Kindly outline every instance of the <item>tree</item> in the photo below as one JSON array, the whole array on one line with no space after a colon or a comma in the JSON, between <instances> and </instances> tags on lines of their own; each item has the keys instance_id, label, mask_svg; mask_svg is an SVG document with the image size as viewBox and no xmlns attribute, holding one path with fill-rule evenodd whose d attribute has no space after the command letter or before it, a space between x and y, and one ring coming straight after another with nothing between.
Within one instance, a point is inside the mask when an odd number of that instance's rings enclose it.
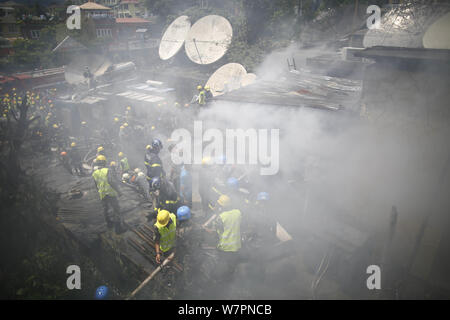
<instances>
[{"instance_id":1,"label":"tree","mask_svg":"<svg viewBox=\"0 0 450 320\"><path fill-rule=\"evenodd\" d=\"M0 106L2 110L8 109L8 111L6 122L1 122L0 126L2 134L2 142L7 144L8 150L8 155L5 160L5 163L2 163L0 167L3 170L2 175L5 179L4 184L8 186L10 191L11 196L14 196L18 187L20 179L18 179L22 173L19 160L22 145L29 136L29 128L31 124L39 118L39 116L28 119L28 112L29 106L27 98L22 96L22 102L17 104L17 108L9 108L5 105Z\"/></svg>"},{"instance_id":2,"label":"tree","mask_svg":"<svg viewBox=\"0 0 450 320\"><path fill-rule=\"evenodd\" d=\"M152 14L160 16L165 17L173 13L174 11L175 0L146 0L146 6Z\"/></svg>"},{"instance_id":3,"label":"tree","mask_svg":"<svg viewBox=\"0 0 450 320\"><path fill-rule=\"evenodd\" d=\"M10 56L9 61L11 63L18 69L23 70L35 69L48 64L51 60L50 56L50 51L47 43L37 40L20 39L16 39L13 43L13 50L14 54Z\"/></svg>"}]
</instances>

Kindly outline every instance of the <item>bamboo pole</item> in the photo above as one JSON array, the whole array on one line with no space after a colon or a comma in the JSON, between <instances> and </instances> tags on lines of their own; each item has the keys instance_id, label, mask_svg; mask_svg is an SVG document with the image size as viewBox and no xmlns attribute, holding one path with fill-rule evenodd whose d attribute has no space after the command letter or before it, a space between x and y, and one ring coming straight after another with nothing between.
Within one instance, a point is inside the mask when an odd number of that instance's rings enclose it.
<instances>
[{"instance_id":1,"label":"bamboo pole","mask_svg":"<svg viewBox=\"0 0 450 320\"><path fill-rule=\"evenodd\" d=\"M217 214L213 214L213 216L211 216L211 218L202 225L202 228L206 228L217 216Z\"/></svg>"},{"instance_id":2,"label":"bamboo pole","mask_svg":"<svg viewBox=\"0 0 450 320\"><path fill-rule=\"evenodd\" d=\"M130 300L132 298L149 282L155 275L161 271L163 267L167 265L174 257L175 253L171 253L168 258L165 259L162 264L155 269L150 276L145 279L130 295L126 300Z\"/></svg>"}]
</instances>

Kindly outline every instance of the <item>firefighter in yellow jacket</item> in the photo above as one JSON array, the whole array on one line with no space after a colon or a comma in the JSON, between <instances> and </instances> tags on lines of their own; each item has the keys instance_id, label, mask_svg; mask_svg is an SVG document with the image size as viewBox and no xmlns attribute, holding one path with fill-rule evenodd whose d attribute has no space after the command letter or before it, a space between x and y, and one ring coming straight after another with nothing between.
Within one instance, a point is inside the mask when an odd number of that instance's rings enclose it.
<instances>
[{"instance_id":1,"label":"firefighter in yellow jacket","mask_svg":"<svg viewBox=\"0 0 450 320\"><path fill-rule=\"evenodd\" d=\"M158 213L156 223L154 224L155 232L155 241L156 261L158 264L161 263L161 253L169 256L171 252L175 252L176 242L176 226L177 222L176 219L176 215L166 210L160 210Z\"/></svg>"},{"instance_id":2,"label":"firefighter in yellow jacket","mask_svg":"<svg viewBox=\"0 0 450 320\"><path fill-rule=\"evenodd\" d=\"M120 212L119 203L117 197L121 195L120 190L111 171L106 166L106 159L104 155L99 155L96 159L96 165L98 168L94 171L92 175L102 203L106 222L108 228L112 228L114 225L116 234L124 233L125 229L123 218ZM113 214L110 214L110 208L112 208Z\"/></svg>"},{"instance_id":3,"label":"firefighter in yellow jacket","mask_svg":"<svg viewBox=\"0 0 450 320\"><path fill-rule=\"evenodd\" d=\"M225 195L221 195L217 201L219 213L217 217L214 221L214 228L218 235L218 242L217 247L219 254L219 262L216 269L215 268L213 278L221 282L228 280L233 273L239 261L239 253L242 246L241 241L241 227L242 215L240 210L234 207L229 196ZM210 232L213 230L206 230Z\"/></svg>"},{"instance_id":4,"label":"firefighter in yellow jacket","mask_svg":"<svg viewBox=\"0 0 450 320\"><path fill-rule=\"evenodd\" d=\"M226 252L230 252L237 253L241 248L241 227L242 215L240 209L233 209L232 203L230 198L226 195L221 195L217 201L221 209L217 219L215 221L215 228L218 234L219 238L217 248L221 251Z\"/></svg>"}]
</instances>

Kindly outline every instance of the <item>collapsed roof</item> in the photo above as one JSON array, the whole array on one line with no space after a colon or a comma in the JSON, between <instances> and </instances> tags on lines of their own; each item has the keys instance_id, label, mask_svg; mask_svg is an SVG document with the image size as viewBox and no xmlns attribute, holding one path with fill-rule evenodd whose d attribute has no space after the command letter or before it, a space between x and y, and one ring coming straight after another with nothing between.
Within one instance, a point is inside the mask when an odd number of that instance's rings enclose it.
<instances>
[{"instance_id":1,"label":"collapsed roof","mask_svg":"<svg viewBox=\"0 0 450 320\"><path fill-rule=\"evenodd\" d=\"M335 111L343 109L352 109L354 104L358 101L362 85L360 81L324 76L311 73L304 70L299 71L295 70L288 73L283 77L276 81L270 80L257 80L252 84L234 91L228 92L215 98L215 100L243 103L251 103L297 107L307 107Z\"/></svg>"}]
</instances>

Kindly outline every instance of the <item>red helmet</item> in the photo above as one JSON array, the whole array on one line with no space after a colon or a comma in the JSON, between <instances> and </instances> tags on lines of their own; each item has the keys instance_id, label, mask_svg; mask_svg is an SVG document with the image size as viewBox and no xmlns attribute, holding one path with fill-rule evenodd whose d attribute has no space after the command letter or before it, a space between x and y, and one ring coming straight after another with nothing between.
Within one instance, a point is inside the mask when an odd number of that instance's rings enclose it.
<instances>
[{"instance_id":1,"label":"red helmet","mask_svg":"<svg viewBox=\"0 0 450 320\"><path fill-rule=\"evenodd\" d=\"M62 156L66 156L67 154L68 153L64 151L59 154Z\"/></svg>"}]
</instances>

